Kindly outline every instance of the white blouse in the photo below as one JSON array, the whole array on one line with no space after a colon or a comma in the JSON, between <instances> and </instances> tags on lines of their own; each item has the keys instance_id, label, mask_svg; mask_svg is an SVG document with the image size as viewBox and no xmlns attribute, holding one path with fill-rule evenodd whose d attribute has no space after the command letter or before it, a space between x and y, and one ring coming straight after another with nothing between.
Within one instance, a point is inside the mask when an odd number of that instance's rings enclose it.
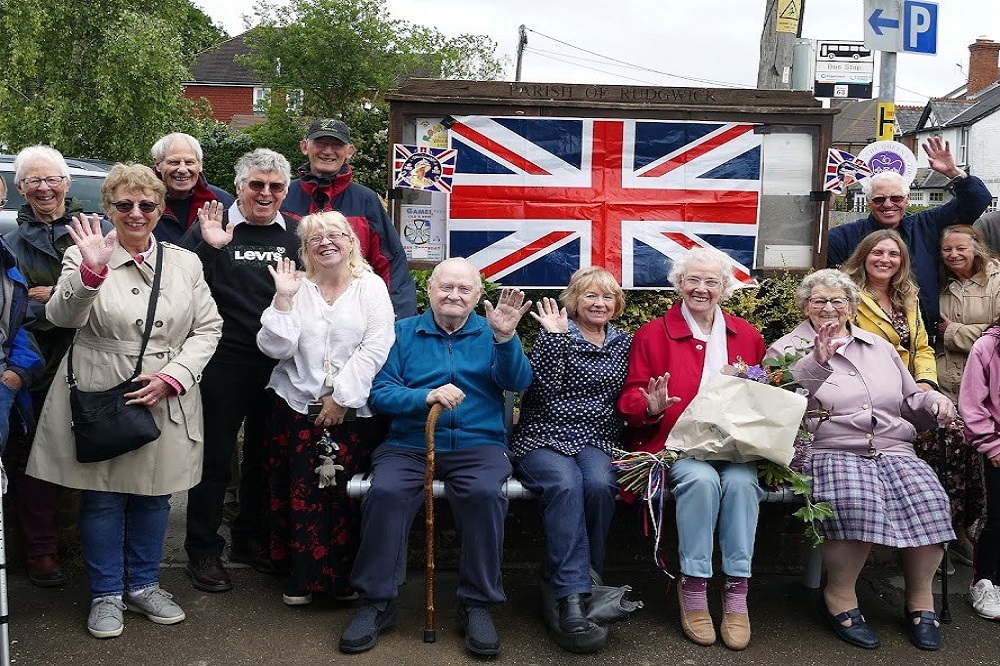
<instances>
[{"instance_id":1,"label":"white blouse","mask_svg":"<svg viewBox=\"0 0 1000 666\"><path fill-rule=\"evenodd\" d=\"M329 394L338 405L357 409L359 416L371 416L367 401L373 379L384 363L395 340L393 307L385 282L368 270L353 281L331 306L323 298L317 285L305 277L294 298L291 312L281 312L270 306L263 312L257 342L262 352L279 361L272 373L268 384L294 411L307 414L307 404Z\"/></svg>"}]
</instances>

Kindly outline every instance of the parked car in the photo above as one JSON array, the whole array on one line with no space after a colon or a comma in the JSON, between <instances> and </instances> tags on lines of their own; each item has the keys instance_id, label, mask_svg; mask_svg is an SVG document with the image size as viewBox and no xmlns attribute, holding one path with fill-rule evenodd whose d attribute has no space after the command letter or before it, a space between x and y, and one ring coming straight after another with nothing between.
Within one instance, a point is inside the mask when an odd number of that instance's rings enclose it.
<instances>
[{"instance_id":1,"label":"parked car","mask_svg":"<svg viewBox=\"0 0 1000 666\"><path fill-rule=\"evenodd\" d=\"M85 213L98 213L103 215L101 188L110 166L104 167L102 162L67 158L71 180L71 185L67 196L81 202ZM0 175L5 181L7 192L7 201L0 213L0 235L6 234L17 227L16 217L18 209L26 202L18 191L14 182L13 156L1 155L0 160Z\"/></svg>"}]
</instances>

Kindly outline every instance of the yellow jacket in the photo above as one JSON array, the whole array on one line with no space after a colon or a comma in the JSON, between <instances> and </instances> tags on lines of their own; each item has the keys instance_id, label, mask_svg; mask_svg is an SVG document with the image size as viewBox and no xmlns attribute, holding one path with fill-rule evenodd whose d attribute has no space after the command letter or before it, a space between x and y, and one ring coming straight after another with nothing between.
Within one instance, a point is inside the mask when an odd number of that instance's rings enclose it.
<instances>
[{"instance_id":1,"label":"yellow jacket","mask_svg":"<svg viewBox=\"0 0 1000 666\"><path fill-rule=\"evenodd\" d=\"M906 316L911 333L910 348L900 346L900 337L887 316L874 299L862 292L855 323L862 328L884 338L895 347L903 363L910 371L916 381L929 381L937 386L937 371L934 350L930 345L927 333L916 303L906 311Z\"/></svg>"}]
</instances>

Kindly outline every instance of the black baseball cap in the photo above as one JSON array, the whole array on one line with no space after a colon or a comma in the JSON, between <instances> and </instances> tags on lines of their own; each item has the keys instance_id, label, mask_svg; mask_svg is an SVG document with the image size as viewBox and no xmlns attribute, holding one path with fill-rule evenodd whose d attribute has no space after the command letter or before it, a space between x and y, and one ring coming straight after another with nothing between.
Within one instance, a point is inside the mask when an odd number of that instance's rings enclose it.
<instances>
[{"instance_id":1,"label":"black baseball cap","mask_svg":"<svg viewBox=\"0 0 1000 666\"><path fill-rule=\"evenodd\" d=\"M306 138L308 140L313 140L322 137L332 137L346 144L351 143L350 129L343 121L335 119L318 119L309 126Z\"/></svg>"}]
</instances>

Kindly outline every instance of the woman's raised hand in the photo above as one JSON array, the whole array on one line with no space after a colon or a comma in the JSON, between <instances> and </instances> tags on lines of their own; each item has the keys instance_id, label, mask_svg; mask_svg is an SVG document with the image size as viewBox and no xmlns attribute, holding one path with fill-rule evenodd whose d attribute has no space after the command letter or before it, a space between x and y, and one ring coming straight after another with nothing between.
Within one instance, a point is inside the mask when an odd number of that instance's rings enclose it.
<instances>
[{"instance_id":1,"label":"woman's raised hand","mask_svg":"<svg viewBox=\"0 0 1000 666\"><path fill-rule=\"evenodd\" d=\"M646 412L648 416L653 417L660 415L670 407L680 401L680 397L673 396L669 396L668 386L670 377L670 373L664 373L662 376L650 378L646 390L639 386L639 391L646 402Z\"/></svg>"},{"instance_id":2,"label":"woman's raised hand","mask_svg":"<svg viewBox=\"0 0 1000 666\"><path fill-rule=\"evenodd\" d=\"M565 333L569 332L567 312L565 308L559 308L557 301L549 297L544 297L536 305L538 313L530 312L530 314L547 332L554 333Z\"/></svg>"},{"instance_id":3,"label":"woman's raised hand","mask_svg":"<svg viewBox=\"0 0 1000 666\"><path fill-rule=\"evenodd\" d=\"M818 330L814 338L814 348L812 353L816 362L822 365L826 365L840 347L847 343L842 340L836 340L836 335L839 331L840 327L840 322L829 321L822 324Z\"/></svg>"},{"instance_id":4,"label":"woman's raised hand","mask_svg":"<svg viewBox=\"0 0 1000 666\"><path fill-rule=\"evenodd\" d=\"M301 283L301 275L297 272L294 261L286 257L278 261L274 267L268 265L268 269L274 280L276 291L276 297L290 299L296 294L300 287Z\"/></svg>"},{"instance_id":5,"label":"woman's raised hand","mask_svg":"<svg viewBox=\"0 0 1000 666\"><path fill-rule=\"evenodd\" d=\"M101 227L101 217L96 214L89 217L82 213L75 217L67 228L69 235L80 250L83 263L94 273L101 273L110 260L113 252L117 236L117 232L114 228L104 237Z\"/></svg>"}]
</instances>

